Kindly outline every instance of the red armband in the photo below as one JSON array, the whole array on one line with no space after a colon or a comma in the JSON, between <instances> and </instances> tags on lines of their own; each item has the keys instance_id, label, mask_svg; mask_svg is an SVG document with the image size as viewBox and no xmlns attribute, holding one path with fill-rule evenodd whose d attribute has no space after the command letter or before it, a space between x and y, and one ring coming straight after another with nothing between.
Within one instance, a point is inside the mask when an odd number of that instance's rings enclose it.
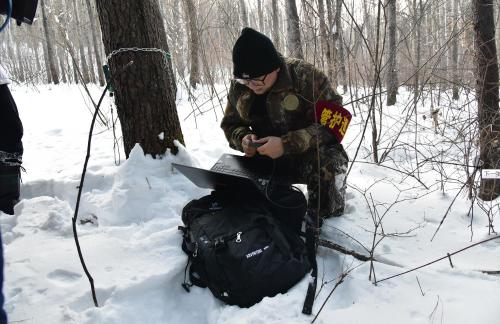
<instances>
[{"instance_id":1,"label":"red armband","mask_svg":"<svg viewBox=\"0 0 500 324\"><path fill-rule=\"evenodd\" d=\"M346 132L352 116L350 112L339 104L331 101L318 101L315 106L316 112L316 116L318 123L324 126L335 136L339 143L341 142Z\"/></svg>"}]
</instances>

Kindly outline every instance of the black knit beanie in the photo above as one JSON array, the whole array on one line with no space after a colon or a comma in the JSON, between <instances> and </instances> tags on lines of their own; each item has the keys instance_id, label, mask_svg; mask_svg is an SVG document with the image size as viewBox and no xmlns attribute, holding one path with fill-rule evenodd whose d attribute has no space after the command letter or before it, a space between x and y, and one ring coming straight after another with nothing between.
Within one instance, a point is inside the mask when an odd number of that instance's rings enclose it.
<instances>
[{"instance_id":1,"label":"black knit beanie","mask_svg":"<svg viewBox=\"0 0 500 324\"><path fill-rule=\"evenodd\" d=\"M251 28L247 27L242 30L242 31L233 48L232 56L233 62L233 75L237 78L249 79L261 76L269 73L281 66L281 60L271 40L263 34Z\"/></svg>"}]
</instances>

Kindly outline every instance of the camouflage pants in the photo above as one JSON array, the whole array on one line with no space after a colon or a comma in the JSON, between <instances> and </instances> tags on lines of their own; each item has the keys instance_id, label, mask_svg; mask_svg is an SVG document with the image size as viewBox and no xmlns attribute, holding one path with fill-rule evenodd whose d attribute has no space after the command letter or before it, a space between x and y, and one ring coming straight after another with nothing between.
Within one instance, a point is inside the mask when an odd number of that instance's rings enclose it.
<instances>
[{"instance_id":1,"label":"camouflage pants","mask_svg":"<svg viewBox=\"0 0 500 324\"><path fill-rule=\"evenodd\" d=\"M341 145L320 147L319 156L316 150L312 150L300 155L288 156L283 158L286 162L288 174L288 180L294 183L306 184L308 193L308 211L315 215L319 211L320 218L327 218L333 216L339 216L343 214L345 206L345 192L346 186L344 182L348 164L348 157ZM320 172L318 172L318 155L319 157L319 168Z\"/></svg>"}]
</instances>

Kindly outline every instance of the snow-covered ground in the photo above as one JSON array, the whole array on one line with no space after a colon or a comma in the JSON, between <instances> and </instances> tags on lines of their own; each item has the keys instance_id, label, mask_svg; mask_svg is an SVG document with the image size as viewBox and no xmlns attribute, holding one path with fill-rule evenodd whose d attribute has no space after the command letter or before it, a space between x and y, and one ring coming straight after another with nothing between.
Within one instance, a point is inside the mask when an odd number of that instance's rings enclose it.
<instances>
[{"instance_id":1,"label":"snow-covered ground","mask_svg":"<svg viewBox=\"0 0 500 324\"><path fill-rule=\"evenodd\" d=\"M79 216L85 219L97 217L99 224L78 225L79 237L86 263L95 281L100 308L94 308L89 284L80 264L72 235L71 224L86 150L88 131L91 118L90 106L78 86L63 85L37 88L14 87L13 91L25 128L24 144L25 148L22 200L16 207L14 216L0 214L0 219L5 247L5 283L6 307L11 323L179 323L194 324L211 323L309 323L315 317L302 315L301 310L307 287L307 277L285 294L269 298L248 309L225 305L213 297L208 289L193 288L188 294L181 287L187 257L180 249L181 236L177 229L183 206L192 199L207 194L209 190L199 189L171 167L171 162L186 163L209 168L223 152L231 152L219 127L221 108L204 105L206 112L195 119L185 93L180 93L178 107L186 145L176 157L168 153L162 160L145 157L137 145L129 159L116 166L113 131L99 124L94 134L91 155L81 201ZM389 168L361 162L355 164L348 179L349 188L346 214L342 217L328 220L323 227L323 237L364 254L372 247L374 225L372 213L384 218L377 232L386 234L375 249L374 269L378 280L423 264L489 237L488 219L481 208L474 206L472 220L469 211L471 204L464 193L457 195L461 185L449 179L463 177L459 167L448 165L441 171L447 178L442 189L440 173L429 162L421 167L420 181ZM481 270L500 270L500 238L452 256L453 269L447 259L416 271L375 285L369 280L370 264L325 248L319 248L320 281L313 314L320 312L316 323L467 323L500 324L500 276L484 274ZM401 127L408 109L404 104L390 108L390 117L383 120L382 147L389 147L399 131L404 129L385 166L413 171L415 153L400 143L415 143L414 122ZM446 136L434 135L430 117L419 126L418 141L430 156L437 152L460 155L459 143L453 147L447 139L454 136L453 127L448 128ZM351 124L345 142L349 154L354 157L364 123L358 111ZM362 147L357 159L370 162L369 151ZM452 207L435 239L430 240L453 201ZM110 103L106 100L102 106L106 116L110 118ZM348 273L342 284L331 293L342 273ZM428 114L429 107L419 107L419 117ZM498 224L498 199L493 219L493 226ZM92 88L93 97L98 98L101 89ZM453 113L451 108L442 115Z\"/></svg>"}]
</instances>

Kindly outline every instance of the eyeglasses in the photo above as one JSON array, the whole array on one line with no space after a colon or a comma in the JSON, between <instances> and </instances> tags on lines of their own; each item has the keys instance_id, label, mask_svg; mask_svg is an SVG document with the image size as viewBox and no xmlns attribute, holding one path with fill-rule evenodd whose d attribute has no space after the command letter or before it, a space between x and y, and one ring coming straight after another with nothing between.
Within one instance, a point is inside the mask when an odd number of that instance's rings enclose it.
<instances>
[{"instance_id":1,"label":"eyeglasses","mask_svg":"<svg viewBox=\"0 0 500 324\"><path fill-rule=\"evenodd\" d=\"M261 86L265 85L265 82L264 82L268 74L265 74L263 77L259 78L246 79L236 78L234 80L239 83L246 86L250 85L255 86Z\"/></svg>"}]
</instances>

